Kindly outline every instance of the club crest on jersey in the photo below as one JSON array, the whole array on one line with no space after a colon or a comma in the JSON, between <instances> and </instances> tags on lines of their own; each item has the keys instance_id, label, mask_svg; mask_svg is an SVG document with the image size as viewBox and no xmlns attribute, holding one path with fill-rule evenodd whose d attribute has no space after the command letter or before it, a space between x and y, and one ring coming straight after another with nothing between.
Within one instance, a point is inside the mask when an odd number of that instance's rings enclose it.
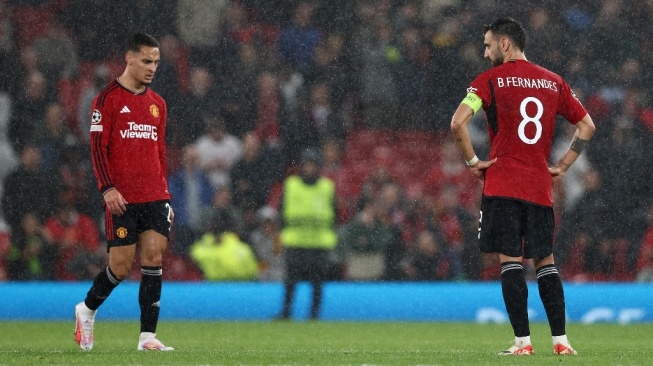
<instances>
[{"instance_id":1,"label":"club crest on jersey","mask_svg":"<svg viewBox=\"0 0 653 366\"><path fill-rule=\"evenodd\" d=\"M150 109L151 114L155 117L158 117L159 115L159 110L156 105L155 106L154 104L149 107Z\"/></svg>"},{"instance_id":2,"label":"club crest on jersey","mask_svg":"<svg viewBox=\"0 0 653 366\"><path fill-rule=\"evenodd\" d=\"M123 239L127 236L127 229L123 227L119 227L116 231L116 236L117 234L118 238Z\"/></svg>"},{"instance_id":3,"label":"club crest on jersey","mask_svg":"<svg viewBox=\"0 0 653 366\"><path fill-rule=\"evenodd\" d=\"M93 124L98 124L100 123L102 119L102 115L100 111L96 109L94 109L92 113L91 122Z\"/></svg>"}]
</instances>

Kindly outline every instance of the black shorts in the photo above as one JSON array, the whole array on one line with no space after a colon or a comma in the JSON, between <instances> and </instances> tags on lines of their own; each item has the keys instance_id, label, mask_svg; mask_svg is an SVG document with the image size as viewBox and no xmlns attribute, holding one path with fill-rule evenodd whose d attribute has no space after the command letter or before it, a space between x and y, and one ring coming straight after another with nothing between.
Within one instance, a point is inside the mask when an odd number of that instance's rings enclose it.
<instances>
[{"instance_id":1,"label":"black shorts","mask_svg":"<svg viewBox=\"0 0 653 366\"><path fill-rule=\"evenodd\" d=\"M126 212L122 216L112 215L105 206L106 231L108 247L131 245L136 243L140 234L148 230L153 230L163 235L169 239L171 223L171 207L168 200L134 204L128 204Z\"/></svg>"},{"instance_id":2,"label":"black shorts","mask_svg":"<svg viewBox=\"0 0 653 366\"><path fill-rule=\"evenodd\" d=\"M483 196L479 224L479 233L480 251L487 253L500 253L508 256L540 259L551 255L554 239L554 215L552 207L542 206L514 199Z\"/></svg>"},{"instance_id":3,"label":"black shorts","mask_svg":"<svg viewBox=\"0 0 653 366\"><path fill-rule=\"evenodd\" d=\"M287 280L292 281L323 281L326 277L328 262L328 251L319 249L287 248L284 251L287 276Z\"/></svg>"}]
</instances>

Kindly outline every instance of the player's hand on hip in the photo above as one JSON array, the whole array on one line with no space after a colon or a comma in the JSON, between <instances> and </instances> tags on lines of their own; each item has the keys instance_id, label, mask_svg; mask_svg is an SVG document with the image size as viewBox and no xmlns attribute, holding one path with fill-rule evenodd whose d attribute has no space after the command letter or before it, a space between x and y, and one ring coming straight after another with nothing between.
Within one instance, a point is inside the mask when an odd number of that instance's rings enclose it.
<instances>
[{"instance_id":1,"label":"player's hand on hip","mask_svg":"<svg viewBox=\"0 0 653 366\"><path fill-rule=\"evenodd\" d=\"M109 190L104 193L104 200L110 212L115 215L119 216L126 212L126 206L128 203L120 193L117 189L114 188Z\"/></svg>"},{"instance_id":2,"label":"player's hand on hip","mask_svg":"<svg viewBox=\"0 0 653 366\"><path fill-rule=\"evenodd\" d=\"M480 160L475 164L469 167L473 174L479 178L479 179L484 180L484 174L486 169L487 169L497 161L497 158L494 158L493 160L487 161Z\"/></svg>"}]
</instances>

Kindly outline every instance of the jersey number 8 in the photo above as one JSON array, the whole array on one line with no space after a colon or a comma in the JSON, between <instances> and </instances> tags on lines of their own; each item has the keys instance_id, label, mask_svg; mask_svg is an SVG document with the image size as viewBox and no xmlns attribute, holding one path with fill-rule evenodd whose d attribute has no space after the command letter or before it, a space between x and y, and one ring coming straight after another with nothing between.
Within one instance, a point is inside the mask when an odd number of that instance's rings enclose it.
<instances>
[{"instance_id":1,"label":"jersey number 8","mask_svg":"<svg viewBox=\"0 0 653 366\"><path fill-rule=\"evenodd\" d=\"M540 100L534 97L527 97L521 102L520 107L520 113L523 118L519 125L518 130L518 134L520 139L525 143L530 145L534 144L541 138L542 132L542 124L540 120L542 116L543 112L543 106ZM532 139L527 137L525 133L525 128L528 123L532 123L535 124L536 130L535 136ZM534 102L537 107L537 114L533 117L529 116L526 111L526 107L530 102Z\"/></svg>"}]
</instances>

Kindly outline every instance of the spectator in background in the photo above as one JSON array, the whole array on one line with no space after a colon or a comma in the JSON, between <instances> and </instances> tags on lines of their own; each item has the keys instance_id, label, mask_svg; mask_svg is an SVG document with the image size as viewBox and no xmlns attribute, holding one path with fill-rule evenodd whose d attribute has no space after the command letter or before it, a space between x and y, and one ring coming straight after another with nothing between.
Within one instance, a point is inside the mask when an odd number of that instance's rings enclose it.
<instances>
[{"instance_id":1,"label":"spectator in background","mask_svg":"<svg viewBox=\"0 0 653 366\"><path fill-rule=\"evenodd\" d=\"M171 107L176 107L180 102L182 90L182 77L187 76L181 73L188 72L188 68L187 59L183 58L181 54L183 46L177 38L171 34L166 34L160 38L159 43L160 44L161 58L157 70L157 80L153 88L158 93L164 98Z\"/></svg>"},{"instance_id":2,"label":"spectator in background","mask_svg":"<svg viewBox=\"0 0 653 366\"><path fill-rule=\"evenodd\" d=\"M615 255L614 248L615 240L607 236L601 236L598 240L590 242L590 244L585 249L584 255L585 269L592 280L597 281L606 281L610 279L614 269L615 261Z\"/></svg>"},{"instance_id":3,"label":"spectator in background","mask_svg":"<svg viewBox=\"0 0 653 366\"><path fill-rule=\"evenodd\" d=\"M576 203L584 194L583 177L587 175L590 169L592 169L587 155L580 155L574 164L565 174L565 178L558 187L562 189L563 209L570 212L573 211ZM572 138L575 133L575 128L570 125L564 125L562 134L560 138L556 139L552 148L551 161L554 162L560 159L568 148L568 141Z\"/></svg>"},{"instance_id":4,"label":"spectator in background","mask_svg":"<svg viewBox=\"0 0 653 366\"><path fill-rule=\"evenodd\" d=\"M8 134L8 130L12 114L12 100L11 93L7 90L3 90L3 83L7 80L2 80L2 54L0 51L0 196L2 198L4 181L9 173L11 173L18 163L18 160L16 154L9 141ZM2 210L0 210L0 227L2 226L3 218ZM0 28L2 27L2 23L0 21Z\"/></svg>"},{"instance_id":5,"label":"spectator in background","mask_svg":"<svg viewBox=\"0 0 653 366\"><path fill-rule=\"evenodd\" d=\"M558 242L561 247L561 263L565 263L576 255L577 251L572 248L567 248L569 244L573 243L581 236L587 236L591 238L597 238L611 231L605 223L610 222L611 210L612 210L610 196L603 183L603 178L597 169L589 169L582 180L583 188L583 194L578 198L574 210L566 210L562 212L561 227L557 234Z\"/></svg>"},{"instance_id":6,"label":"spectator in background","mask_svg":"<svg viewBox=\"0 0 653 366\"><path fill-rule=\"evenodd\" d=\"M335 33L327 34L327 38L318 45L315 50L314 61L314 65L306 76L307 83L311 85L319 83L326 83L331 92L333 108L339 112L347 94L351 92L353 87L352 75L350 62L345 54L345 40L342 34Z\"/></svg>"},{"instance_id":7,"label":"spectator in background","mask_svg":"<svg viewBox=\"0 0 653 366\"><path fill-rule=\"evenodd\" d=\"M359 51L361 88L360 93L363 105L365 118L365 127L370 128L398 128L396 116L398 104L398 95L397 84L404 81L395 79L394 68L401 58L401 54L394 41L390 22L386 19L380 18L374 22L373 34L368 40L363 40Z\"/></svg>"},{"instance_id":8,"label":"spectator in background","mask_svg":"<svg viewBox=\"0 0 653 366\"><path fill-rule=\"evenodd\" d=\"M237 59L226 67L229 68L220 73L216 88L216 97L220 102L220 113L224 118L227 132L239 138L256 127L257 95L258 78L261 71L261 63L259 51L253 43L240 43L238 46L239 50ZM273 119L277 116L261 113L260 117Z\"/></svg>"},{"instance_id":9,"label":"spectator in background","mask_svg":"<svg viewBox=\"0 0 653 366\"><path fill-rule=\"evenodd\" d=\"M221 116L217 115L209 115L205 117L206 131L202 136L198 138L194 145L199 155L199 162L201 169L208 174L211 184L215 189L224 186L229 187L231 183L230 176L230 170L235 163L242 155L242 144L240 140L234 136L227 133L224 122Z\"/></svg>"},{"instance_id":10,"label":"spectator in background","mask_svg":"<svg viewBox=\"0 0 653 366\"><path fill-rule=\"evenodd\" d=\"M211 205L207 206L201 215L201 232L209 232L211 228L210 224L221 217L219 216L226 214L230 219L232 230L236 232L240 237L245 238L247 237L244 226L243 211L233 204L231 188L227 186L223 186L216 189L213 194Z\"/></svg>"},{"instance_id":11,"label":"spectator in background","mask_svg":"<svg viewBox=\"0 0 653 366\"><path fill-rule=\"evenodd\" d=\"M45 170L56 171L61 163L62 157L68 147L78 145L78 141L76 137L70 130L64 109L62 105L58 103L51 103L46 106L44 119L45 127L45 132L42 140L38 142L42 158L42 165Z\"/></svg>"},{"instance_id":12,"label":"spectator in background","mask_svg":"<svg viewBox=\"0 0 653 366\"><path fill-rule=\"evenodd\" d=\"M20 228L12 231L12 244L8 256L7 266L9 280L52 280L56 279L55 264L59 250L51 241L51 237L47 231L43 226L41 221L34 213L27 213L22 216Z\"/></svg>"},{"instance_id":13,"label":"spectator in background","mask_svg":"<svg viewBox=\"0 0 653 366\"><path fill-rule=\"evenodd\" d=\"M251 132L243 137L243 155L234 165L231 170L232 191L235 205L242 209L248 206L252 206L258 209L266 204L272 185L282 178L282 161L277 150L262 145L255 133Z\"/></svg>"},{"instance_id":14,"label":"spectator in background","mask_svg":"<svg viewBox=\"0 0 653 366\"><path fill-rule=\"evenodd\" d=\"M32 143L37 143L42 140L45 134L45 125L43 122L44 118L45 108L52 100L48 94L47 82L42 73L38 71L33 71L25 76L22 92L15 104L15 108L12 114L12 119L9 126L9 139L15 151L20 151L25 144Z\"/></svg>"},{"instance_id":15,"label":"spectator in background","mask_svg":"<svg viewBox=\"0 0 653 366\"><path fill-rule=\"evenodd\" d=\"M358 214L342 228L340 238L340 245L345 252L345 278L349 280L381 280L386 270L386 250L392 245L394 237L391 227L382 220L379 204L369 201Z\"/></svg>"},{"instance_id":16,"label":"spectator in background","mask_svg":"<svg viewBox=\"0 0 653 366\"><path fill-rule=\"evenodd\" d=\"M316 151L308 150L303 153L299 169L299 174L289 176L284 182L281 208L283 227L281 234L281 241L284 248L286 267L286 279L284 285L284 297L280 319L289 319L291 315L291 310L297 282L303 280L310 281L313 288L311 307L309 315L309 319L318 319L322 300L322 285L329 267L328 255L337 245L337 235L335 228L337 216L335 202L335 186L331 180L320 175L321 156Z\"/></svg>"},{"instance_id":17,"label":"spectator in background","mask_svg":"<svg viewBox=\"0 0 653 366\"><path fill-rule=\"evenodd\" d=\"M104 214L96 208L101 207L102 197L101 193L96 189L96 182L92 170L93 169L86 146L76 144L65 147L60 156L60 160L57 169L57 176L61 185L61 189L65 189L71 192L71 202L79 212L101 220L96 216Z\"/></svg>"},{"instance_id":18,"label":"spectator in background","mask_svg":"<svg viewBox=\"0 0 653 366\"><path fill-rule=\"evenodd\" d=\"M199 156L195 146L189 145L182 150L181 168L172 174L168 180L169 191L174 200L170 201L175 214L175 224L172 228L172 233L174 237L173 246L175 252L186 255L191 244L197 240L202 232L202 214L210 207L214 191L207 175L199 166Z\"/></svg>"},{"instance_id":19,"label":"spectator in background","mask_svg":"<svg viewBox=\"0 0 653 366\"><path fill-rule=\"evenodd\" d=\"M343 121L339 112L333 108L331 101L331 90L327 83L317 83L310 86L309 94L309 116L312 123L308 124L312 128L316 129L318 138L318 145L322 145L323 142L329 139L345 140L345 129Z\"/></svg>"},{"instance_id":20,"label":"spectator in background","mask_svg":"<svg viewBox=\"0 0 653 366\"><path fill-rule=\"evenodd\" d=\"M295 9L292 20L282 30L277 43L279 54L279 60L283 63L289 62L296 70L305 75L311 68L313 64L314 51L322 37L319 30L314 24L312 19L315 8L313 3L306 1L300 1Z\"/></svg>"},{"instance_id":21,"label":"spectator in background","mask_svg":"<svg viewBox=\"0 0 653 366\"><path fill-rule=\"evenodd\" d=\"M8 6L4 2L0 2L0 96L5 93L13 99L17 96L20 86L20 72L21 67L19 55L14 44L14 30L11 17L12 12L8 10ZM4 109L0 107L0 112ZM5 110L7 114L10 110Z\"/></svg>"},{"instance_id":22,"label":"spectator in background","mask_svg":"<svg viewBox=\"0 0 653 366\"><path fill-rule=\"evenodd\" d=\"M62 190L59 195L58 204L54 214L45 221L44 228L53 245L59 248L54 271L58 280L90 280L101 270L107 256L105 250L100 247L100 236L97 223L90 217L77 211L74 205L74 192L70 190Z\"/></svg>"},{"instance_id":23,"label":"spectator in background","mask_svg":"<svg viewBox=\"0 0 653 366\"><path fill-rule=\"evenodd\" d=\"M438 241L436 236L431 231L426 230L419 232L416 236L416 241L412 248L401 261L399 265L403 274L403 279L407 280L420 281L453 280L455 276L447 250L443 244Z\"/></svg>"},{"instance_id":24,"label":"spectator in background","mask_svg":"<svg viewBox=\"0 0 653 366\"><path fill-rule=\"evenodd\" d=\"M256 119L254 129L261 142L265 144L278 145L280 141L282 132L284 108L288 107L292 108L296 108L294 98L295 89L296 84L302 84L297 80L281 86L279 79L274 73L268 72L264 72L259 75L257 82ZM301 80L301 76L296 77ZM287 102L291 106L286 106Z\"/></svg>"},{"instance_id":25,"label":"spectator in background","mask_svg":"<svg viewBox=\"0 0 653 366\"><path fill-rule=\"evenodd\" d=\"M2 198L2 210L13 235L20 232L24 217L28 213L33 214L39 222L52 215L54 204L57 200L56 195L58 182L52 179L52 175L41 168L41 153L35 145L26 145L19 152L20 165L12 173L8 175L4 183L4 190Z\"/></svg>"},{"instance_id":26,"label":"spectator in background","mask_svg":"<svg viewBox=\"0 0 653 366\"><path fill-rule=\"evenodd\" d=\"M180 148L194 142L199 138L207 134L207 119L215 119L214 115L218 112L218 107L215 102L214 80L213 76L206 67L192 67L189 74L189 92L181 96L178 103L171 105L171 115L177 123L170 125L167 132L170 136L168 140L170 145Z\"/></svg>"},{"instance_id":27,"label":"spectator in background","mask_svg":"<svg viewBox=\"0 0 653 366\"><path fill-rule=\"evenodd\" d=\"M190 257L196 262L203 273L205 279L215 281L254 280L258 273L258 264L255 256L250 246L242 241L234 231L231 219L227 213L221 213L213 218L210 227L210 231L204 234L201 239L193 244L190 249Z\"/></svg>"},{"instance_id":28,"label":"spectator in background","mask_svg":"<svg viewBox=\"0 0 653 366\"><path fill-rule=\"evenodd\" d=\"M89 144L91 119L92 103L94 98L108 83L110 72L107 66L102 64L93 69L93 73L92 84L81 91L79 99L79 103L77 113L77 121L80 135L81 143L87 145Z\"/></svg>"},{"instance_id":29,"label":"spectator in background","mask_svg":"<svg viewBox=\"0 0 653 366\"><path fill-rule=\"evenodd\" d=\"M259 224L258 228L251 233L249 241L256 254L259 264L259 272L258 279L265 281L284 281L286 276L285 271L285 266L280 235L280 226L278 214L275 209L269 206L261 207L257 212L257 216Z\"/></svg>"},{"instance_id":30,"label":"spectator in background","mask_svg":"<svg viewBox=\"0 0 653 366\"><path fill-rule=\"evenodd\" d=\"M78 55L75 43L68 33L66 26L55 16L47 23L45 35L34 40L31 46L36 53L39 61L39 68L43 73L47 77L50 85L54 86L59 79L76 77L79 64L78 59Z\"/></svg>"},{"instance_id":31,"label":"spectator in background","mask_svg":"<svg viewBox=\"0 0 653 366\"><path fill-rule=\"evenodd\" d=\"M428 79L428 68L430 60L430 51L428 47L421 39L420 29L413 25L405 27L401 32L398 41L398 46L400 54L400 58L394 68L394 76L397 81L397 91L399 103L398 112L398 116L403 123L405 127L411 128L422 129L426 128L426 107L427 103L426 94L426 82Z\"/></svg>"},{"instance_id":32,"label":"spectator in background","mask_svg":"<svg viewBox=\"0 0 653 366\"><path fill-rule=\"evenodd\" d=\"M229 2L228 0L177 0L177 28L180 38L190 47L191 55L191 63L196 66L208 66L212 61L218 46L218 41L222 36L221 29Z\"/></svg>"}]
</instances>

